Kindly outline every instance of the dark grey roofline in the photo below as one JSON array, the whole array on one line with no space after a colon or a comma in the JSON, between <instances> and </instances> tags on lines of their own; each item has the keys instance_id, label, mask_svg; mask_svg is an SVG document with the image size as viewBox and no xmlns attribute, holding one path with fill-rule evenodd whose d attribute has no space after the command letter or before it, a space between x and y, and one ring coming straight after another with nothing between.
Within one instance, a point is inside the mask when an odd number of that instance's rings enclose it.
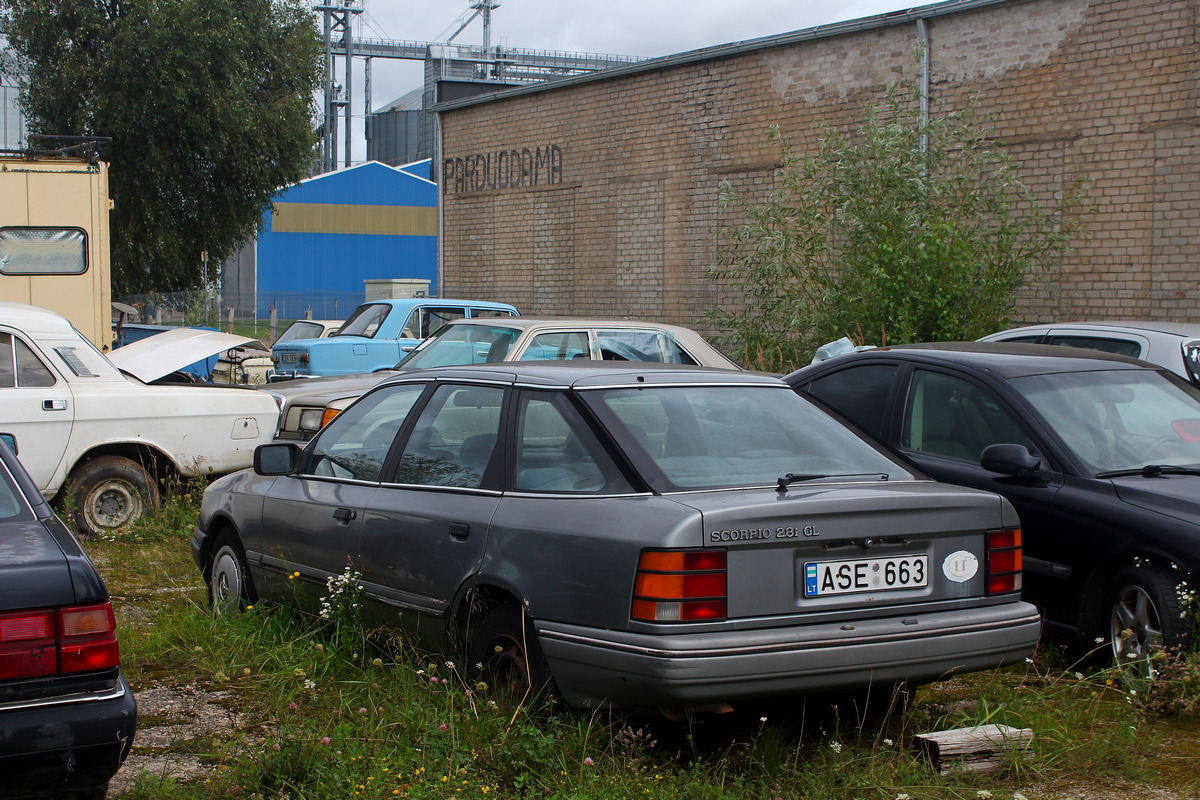
<instances>
[{"instance_id":1,"label":"dark grey roofline","mask_svg":"<svg viewBox=\"0 0 1200 800\"><path fill-rule=\"evenodd\" d=\"M627 66L612 68L590 73L433 105L428 110L442 112L542 92L678 66L729 57L757 51L862 31L889 27L905 23L1011 2L1013 0L946 0L937 3L821 26L755 39L709 47L640 61Z\"/></svg>"}]
</instances>

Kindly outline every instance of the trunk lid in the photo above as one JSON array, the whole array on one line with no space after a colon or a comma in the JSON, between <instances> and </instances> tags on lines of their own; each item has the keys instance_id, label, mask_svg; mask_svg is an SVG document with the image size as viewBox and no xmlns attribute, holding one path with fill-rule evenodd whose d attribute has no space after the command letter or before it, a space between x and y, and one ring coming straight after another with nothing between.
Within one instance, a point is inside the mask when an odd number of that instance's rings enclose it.
<instances>
[{"instance_id":1,"label":"trunk lid","mask_svg":"<svg viewBox=\"0 0 1200 800\"><path fill-rule=\"evenodd\" d=\"M75 604L76 596L66 556L53 536L39 520L6 520L0 528L0 612Z\"/></svg>"},{"instance_id":2,"label":"trunk lid","mask_svg":"<svg viewBox=\"0 0 1200 800\"><path fill-rule=\"evenodd\" d=\"M1012 507L997 495L925 481L885 483L793 486L786 492L763 489L672 496L674 500L703 514L703 547L727 549L727 612L730 619L852 609L873 609L939 601L960 601L985 595L986 531L1018 525Z\"/></svg>"}]
</instances>

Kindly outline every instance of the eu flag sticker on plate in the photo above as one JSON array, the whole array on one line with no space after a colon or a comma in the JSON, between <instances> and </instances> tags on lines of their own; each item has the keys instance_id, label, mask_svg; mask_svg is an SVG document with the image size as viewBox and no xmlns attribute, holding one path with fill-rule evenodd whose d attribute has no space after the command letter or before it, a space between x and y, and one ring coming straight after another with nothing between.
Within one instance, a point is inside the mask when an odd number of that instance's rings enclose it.
<instances>
[{"instance_id":1,"label":"eu flag sticker on plate","mask_svg":"<svg viewBox=\"0 0 1200 800\"><path fill-rule=\"evenodd\" d=\"M807 563L805 566L805 595L810 597L818 595L818 565L815 563Z\"/></svg>"}]
</instances>

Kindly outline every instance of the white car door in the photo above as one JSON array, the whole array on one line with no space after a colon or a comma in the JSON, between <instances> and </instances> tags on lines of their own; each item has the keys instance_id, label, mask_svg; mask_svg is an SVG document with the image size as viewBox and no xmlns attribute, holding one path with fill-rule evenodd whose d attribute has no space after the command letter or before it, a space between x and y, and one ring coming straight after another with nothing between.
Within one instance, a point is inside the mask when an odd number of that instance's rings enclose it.
<instances>
[{"instance_id":1,"label":"white car door","mask_svg":"<svg viewBox=\"0 0 1200 800\"><path fill-rule=\"evenodd\" d=\"M15 331L0 327L0 431L14 435L18 445L19 458L44 496L50 497L57 492L58 484L53 480L66 451L74 420L74 403L68 382Z\"/></svg>"}]
</instances>

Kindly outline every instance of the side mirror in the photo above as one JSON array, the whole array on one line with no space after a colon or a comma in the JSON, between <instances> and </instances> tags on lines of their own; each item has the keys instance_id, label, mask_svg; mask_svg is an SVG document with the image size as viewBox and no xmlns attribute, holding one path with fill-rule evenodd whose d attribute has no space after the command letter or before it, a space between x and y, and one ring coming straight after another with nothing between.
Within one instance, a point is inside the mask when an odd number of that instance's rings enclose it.
<instances>
[{"instance_id":1,"label":"side mirror","mask_svg":"<svg viewBox=\"0 0 1200 800\"><path fill-rule=\"evenodd\" d=\"M14 455L18 455L18 450L16 437L12 434L8 433L0 433L0 441L2 441Z\"/></svg>"},{"instance_id":2,"label":"side mirror","mask_svg":"<svg viewBox=\"0 0 1200 800\"><path fill-rule=\"evenodd\" d=\"M1041 459L1032 455L1025 446L1013 443L1001 443L988 446L981 453L980 464L985 470L1019 478L1030 478L1037 477L1041 470Z\"/></svg>"},{"instance_id":3,"label":"side mirror","mask_svg":"<svg viewBox=\"0 0 1200 800\"><path fill-rule=\"evenodd\" d=\"M253 464L253 469L256 474L267 476L289 475L295 472L299 464L301 449L298 445L288 442L259 445L254 451Z\"/></svg>"}]
</instances>

